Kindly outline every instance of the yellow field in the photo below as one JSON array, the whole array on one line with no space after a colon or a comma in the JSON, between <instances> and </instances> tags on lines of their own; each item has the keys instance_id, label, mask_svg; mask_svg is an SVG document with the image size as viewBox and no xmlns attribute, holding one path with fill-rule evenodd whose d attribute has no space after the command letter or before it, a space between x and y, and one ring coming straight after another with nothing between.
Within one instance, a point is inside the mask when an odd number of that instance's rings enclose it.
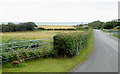
<instances>
[{"instance_id":1,"label":"yellow field","mask_svg":"<svg viewBox=\"0 0 120 74\"><path fill-rule=\"evenodd\" d=\"M38 25L38 29L40 27L48 29L65 29L72 28L76 28L72 26L62 25Z\"/></svg>"},{"instance_id":2,"label":"yellow field","mask_svg":"<svg viewBox=\"0 0 120 74\"><path fill-rule=\"evenodd\" d=\"M76 32L82 32L84 31L77 30L75 31L28 31L24 32L26 31L22 32L8 32L0 34L2 35L2 41L6 41L10 39L14 39L23 40L33 40L40 39L51 38L58 33L62 33L60 32L64 33L68 33L71 32L69 33Z\"/></svg>"}]
</instances>

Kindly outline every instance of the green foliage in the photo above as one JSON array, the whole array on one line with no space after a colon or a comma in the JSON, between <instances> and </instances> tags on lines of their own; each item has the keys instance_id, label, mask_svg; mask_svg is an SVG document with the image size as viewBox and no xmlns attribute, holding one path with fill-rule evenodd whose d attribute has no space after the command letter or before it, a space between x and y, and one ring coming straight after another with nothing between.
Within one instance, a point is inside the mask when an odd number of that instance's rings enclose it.
<instances>
[{"instance_id":1,"label":"green foliage","mask_svg":"<svg viewBox=\"0 0 120 74\"><path fill-rule=\"evenodd\" d=\"M59 29L55 28L57 29L45 29L48 30L77 30L73 28L64 29L66 28L57 28Z\"/></svg>"},{"instance_id":2,"label":"green foliage","mask_svg":"<svg viewBox=\"0 0 120 74\"><path fill-rule=\"evenodd\" d=\"M80 50L86 46L90 35L92 30L90 29L88 32L84 33L65 33L67 34L63 33L59 34L54 36L54 48L55 54L56 56L60 56L65 57L63 56L71 57L77 54Z\"/></svg>"},{"instance_id":3,"label":"green foliage","mask_svg":"<svg viewBox=\"0 0 120 74\"><path fill-rule=\"evenodd\" d=\"M35 29L33 28L38 26L34 23L32 22L21 23L17 24L16 24L10 22L7 24L2 24L2 32L10 32L23 31L30 31Z\"/></svg>"},{"instance_id":4,"label":"green foliage","mask_svg":"<svg viewBox=\"0 0 120 74\"><path fill-rule=\"evenodd\" d=\"M85 25L83 24L77 24L77 26L82 27Z\"/></svg>"},{"instance_id":5,"label":"green foliage","mask_svg":"<svg viewBox=\"0 0 120 74\"><path fill-rule=\"evenodd\" d=\"M24 60L29 59L35 58L46 57L52 57L53 53L52 54L53 43L49 43L47 44L43 43L41 46L41 44L37 46L40 48L36 48L32 47L27 50L26 49L25 51L26 47L20 48L13 49L15 50L12 52L9 50L8 50L3 51L1 52L5 54L2 54L2 62L10 62L16 60L21 60L26 59Z\"/></svg>"},{"instance_id":6,"label":"green foliage","mask_svg":"<svg viewBox=\"0 0 120 74\"><path fill-rule=\"evenodd\" d=\"M88 27L82 27L76 26L76 29L86 31L88 31Z\"/></svg>"},{"instance_id":7,"label":"green foliage","mask_svg":"<svg viewBox=\"0 0 120 74\"><path fill-rule=\"evenodd\" d=\"M120 26L120 22L119 24L117 21L111 21L104 23L104 25L102 27L102 28L107 29L112 29L116 27L116 26Z\"/></svg>"},{"instance_id":8,"label":"green foliage","mask_svg":"<svg viewBox=\"0 0 120 74\"><path fill-rule=\"evenodd\" d=\"M40 27L36 30L47 30L45 28L41 27Z\"/></svg>"},{"instance_id":9,"label":"green foliage","mask_svg":"<svg viewBox=\"0 0 120 74\"><path fill-rule=\"evenodd\" d=\"M7 63L2 64L2 66L8 68L12 68L13 66L12 67L12 63L11 62L7 62ZM20 64L18 66L18 64L13 67L16 67L24 67L28 65L26 63L22 63Z\"/></svg>"},{"instance_id":10,"label":"green foliage","mask_svg":"<svg viewBox=\"0 0 120 74\"><path fill-rule=\"evenodd\" d=\"M92 52L94 44L94 32L93 30L90 38L91 39L89 39L87 47L83 49L78 53L80 53L79 55L72 58L61 59L60 57L60 59L56 58L46 58L34 59L28 62L24 62L28 65L25 67L12 68L8 68L4 67L2 69L3 72L67 72L73 69L74 67L82 62L87 59L89 54Z\"/></svg>"},{"instance_id":11,"label":"green foliage","mask_svg":"<svg viewBox=\"0 0 120 74\"><path fill-rule=\"evenodd\" d=\"M116 26L113 30L120 30L120 26Z\"/></svg>"},{"instance_id":12,"label":"green foliage","mask_svg":"<svg viewBox=\"0 0 120 74\"><path fill-rule=\"evenodd\" d=\"M1 65L4 67L11 68L13 67L11 63L9 62Z\"/></svg>"},{"instance_id":13,"label":"green foliage","mask_svg":"<svg viewBox=\"0 0 120 74\"><path fill-rule=\"evenodd\" d=\"M45 29L48 30L55 30L53 29Z\"/></svg>"},{"instance_id":14,"label":"green foliage","mask_svg":"<svg viewBox=\"0 0 120 74\"><path fill-rule=\"evenodd\" d=\"M24 67L28 65L26 63L22 63L19 65L14 66L17 67Z\"/></svg>"},{"instance_id":15,"label":"green foliage","mask_svg":"<svg viewBox=\"0 0 120 74\"><path fill-rule=\"evenodd\" d=\"M95 29L100 29L104 23L105 22L102 22L98 20L99 21L94 21L90 23L88 23L89 26Z\"/></svg>"}]
</instances>

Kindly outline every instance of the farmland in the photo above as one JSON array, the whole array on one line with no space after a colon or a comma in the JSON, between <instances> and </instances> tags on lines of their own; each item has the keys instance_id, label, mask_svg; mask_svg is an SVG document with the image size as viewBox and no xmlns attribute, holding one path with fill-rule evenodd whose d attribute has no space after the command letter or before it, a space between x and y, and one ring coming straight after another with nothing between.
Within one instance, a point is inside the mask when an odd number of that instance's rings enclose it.
<instances>
[{"instance_id":1,"label":"farmland","mask_svg":"<svg viewBox=\"0 0 120 74\"><path fill-rule=\"evenodd\" d=\"M87 30L89 31L77 30L67 30L69 28L75 28L71 26L57 26L53 25L55 26L41 26L47 29L57 29L61 28L66 29L66 30L41 30L25 31L9 32L5 32L1 33L2 37L3 44L4 43L8 43L12 42L15 44L7 45L8 49L10 48L11 51L4 50L6 51L2 52L6 54L1 55L3 56L3 60L6 61L8 60L10 62L3 64L3 71L5 72L10 71L8 72L12 71L12 72L17 70L19 69L19 73L20 72L29 71L29 70L32 72L43 72L47 71L51 72L55 71L54 69L49 67L55 66L57 70L56 71L57 72L61 72L65 71L66 72L70 70L75 67L75 65L80 63L82 60L86 59L87 55L92 51L93 43L93 39L94 33L93 35L92 29ZM71 51L70 56L71 58L67 58L69 55L65 58L63 59L59 59L60 56L55 55L59 53L56 52L58 51L55 51L56 49L59 50L59 45L63 42L62 49L64 49L64 51L68 51L66 49L71 50L75 50L75 54L74 51ZM12 62L16 60L22 60L20 59L25 60L22 65L26 64L26 66L20 67L21 65L19 66L19 64L14 67ZM47 38L53 38L53 40L48 43L50 44L42 44L45 42L43 41L41 45L38 41L40 39L45 39ZM25 44L25 42L16 44L14 42L26 41L27 40L34 40L34 42L29 42ZM59 42L56 40L58 39L59 41L60 37L62 42ZM75 57L72 57L78 54L78 53L82 53ZM19 48L15 48L17 47L21 47L21 45L25 47ZM28 66L32 66L33 70L31 70L32 69ZM47 64L51 63L51 66L47 65ZM68 47L64 47L65 44ZM53 48L55 47L53 46L57 46L57 48ZM35 41L35 39L37 43L38 42L36 45ZM27 60L28 59L31 61L25 61ZM37 68L38 68L38 70L34 70ZM55 38L56 35L58 38ZM54 42L57 41L58 43L56 43ZM36 58L37 59L32 59L32 58ZM19 67L22 68L20 70ZM89 45L87 44L92 43ZM87 50L84 50L82 49L86 49ZM50 62L55 61L52 63ZM71 61L72 63L68 62ZM64 68L62 67L67 66ZM71 44L72 42L73 46ZM31 45L30 46L30 47L27 46ZM10 52L12 54L9 54ZM54 57L55 56L55 58L51 58ZM65 62L65 64L62 63ZM65 38L63 37L66 36ZM40 25L39 27L41 27ZM91 34L92 32L92 36ZM7 53L8 51L9 53ZM42 62L42 66L41 64ZM16 68L17 66L18 68ZM27 45L28 44L30 45ZM34 45L35 44L35 47ZM74 46L76 47L73 47ZM60 48L61 50L61 47ZM72 55L73 54L75 55ZM49 60L51 61L48 61ZM45 62L46 61L48 62ZM69 68L66 68L67 67ZM25 69L26 68L28 69ZM43 69L45 70L42 70Z\"/></svg>"},{"instance_id":2,"label":"farmland","mask_svg":"<svg viewBox=\"0 0 120 74\"><path fill-rule=\"evenodd\" d=\"M82 50L81 50L79 55L72 58L65 58L67 59L63 58L65 59L59 58L43 58L32 60L24 63L26 63L26 66L24 67L16 67L8 68L3 66L2 70L4 71L2 72L67 72L74 68L75 66L84 60L88 60L86 59L89 53L93 50L93 46L94 32L92 32L92 34L87 44L88 44L90 45L86 45L88 46ZM73 32L80 32L80 33L83 31L62 31L62 32L66 33ZM61 32L61 31L54 31L54 34ZM53 31L47 31L48 34L48 32L52 33L51 32L53 33Z\"/></svg>"},{"instance_id":3,"label":"farmland","mask_svg":"<svg viewBox=\"0 0 120 74\"><path fill-rule=\"evenodd\" d=\"M55 35L59 33L67 33L71 32L69 33L76 32L84 32L79 30L74 31L73 29L73 31L63 30L58 31L60 30L53 31L55 30L46 31L40 30L35 30L33 31L27 31L13 32L6 32L0 33L1 36L2 34L2 38L3 44L5 40L6 41L13 39L12 40L16 41L17 40L21 40L19 41L24 40L35 40L40 39L51 38ZM61 29L75 28L75 27L64 25L38 25L37 29L38 28L41 27L47 29L60 29L63 28Z\"/></svg>"},{"instance_id":4,"label":"farmland","mask_svg":"<svg viewBox=\"0 0 120 74\"><path fill-rule=\"evenodd\" d=\"M47 29L66 29L70 28L75 29L75 27L66 25L38 25L38 29L40 27Z\"/></svg>"},{"instance_id":5,"label":"farmland","mask_svg":"<svg viewBox=\"0 0 120 74\"><path fill-rule=\"evenodd\" d=\"M70 33L75 32L84 32L79 30L73 31L41 31L37 30L39 31L31 31L17 32L7 32L1 33L2 37L2 40L3 42L11 39L18 40L35 40L40 39L51 38L55 35L59 33L67 33L72 32Z\"/></svg>"}]
</instances>

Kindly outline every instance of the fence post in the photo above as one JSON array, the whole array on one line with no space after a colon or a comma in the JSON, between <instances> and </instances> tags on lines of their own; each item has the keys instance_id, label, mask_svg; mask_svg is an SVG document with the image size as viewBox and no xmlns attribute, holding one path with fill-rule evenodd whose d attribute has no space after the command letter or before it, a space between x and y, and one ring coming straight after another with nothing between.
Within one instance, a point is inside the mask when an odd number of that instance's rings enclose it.
<instances>
[{"instance_id":1,"label":"fence post","mask_svg":"<svg viewBox=\"0 0 120 74\"><path fill-rule=\"evenodd\" d=\"M13 42L11 42L11 50L13 53Z\"/></svg>"}]
</instances>

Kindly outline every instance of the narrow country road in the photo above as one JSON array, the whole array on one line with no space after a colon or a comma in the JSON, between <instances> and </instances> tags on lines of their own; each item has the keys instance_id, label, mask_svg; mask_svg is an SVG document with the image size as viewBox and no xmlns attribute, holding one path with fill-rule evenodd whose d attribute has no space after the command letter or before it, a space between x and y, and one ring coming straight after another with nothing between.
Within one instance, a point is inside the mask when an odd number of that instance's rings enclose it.
<instances>
[{"instance_id":1,"label":"narrow country road","mask_svg":"<svg viewBox=\"0 0 120 74\"><path fill-rule=\"evenodd\" d=\"M116 39L110 37L105 33L100 30L94 30L94 49L90 56L89 55L88 61L87 61L84 63L79 65L73 70L71 71L74 72L118 72L118 40L114 40Z\"/></svg>"}]
</instances>

